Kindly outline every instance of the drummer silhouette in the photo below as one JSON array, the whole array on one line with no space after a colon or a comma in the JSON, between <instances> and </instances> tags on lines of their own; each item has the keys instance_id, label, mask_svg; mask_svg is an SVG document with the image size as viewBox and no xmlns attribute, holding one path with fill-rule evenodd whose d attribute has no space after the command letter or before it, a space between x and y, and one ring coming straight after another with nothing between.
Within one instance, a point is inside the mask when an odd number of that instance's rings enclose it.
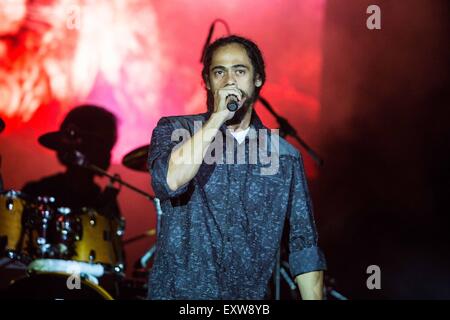
<instances>
[{"instance_id":1,"label":"drummer silhouette","mask_svg":"<svg viewBox=\"0 0 450 320\"><path fill-rule=\"evenodd\" d=\"M33 197L53 197L56 206L69 208L74 212L79 212L82 207L95 208L104 215L112 218L121 216L117 200L118 189L110 185L103 190L96 184L94 180L97 173L80 165L75 157L76 153L81 153L86 161L105 171L110 167L111 152L117 139L117 119L114 114L101 107L93 105L81 105L71 110L62 122L59 131L47 133L39 138L39 142L45 147L56 151L59 162L66 167L66 171L45 177L38 181L27 183L22 190L26 195Z\"/></svg>"},{"instance_id":2,"label":"drummer silhouette","mask_svg":"<svg viewBox=\"0 0 450 320\"><path fill-rule=\"evenodd\" d=\"M81 105L71 110L64 119L58 131L46 133L39 138L39 143L49 149L56 151L58 160L65 168L65 172L60 172L26 184L22 189L23 196L37 204L35 209L29 209L26 231L30 238L26 242L25 254L35 259L32 264L39 270L59 272L63 269L67 270L68 263L87 268L83 273L87 274L93 264L104 267L104 271L100 272L100 284L115 295L119 295L117 284L124 274L126 258L121 238L124 228L124 221L121 215L117 197L120 190L111 183L103 189L95 182L96 176L100 176L107 171L111 163L111 153L117 139L117 119L115 115L100 106L92 105ZM52 215L47 219L46 207L48 207Z\"/></svg>"}]
</instances>

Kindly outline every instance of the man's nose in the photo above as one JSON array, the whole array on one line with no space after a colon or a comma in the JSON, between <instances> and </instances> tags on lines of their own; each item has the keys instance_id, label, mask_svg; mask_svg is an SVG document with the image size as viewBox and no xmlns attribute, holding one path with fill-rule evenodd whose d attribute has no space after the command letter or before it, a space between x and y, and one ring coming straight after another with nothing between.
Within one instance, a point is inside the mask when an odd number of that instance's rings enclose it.
<instances>
[{"instance_id":1,"label":"man's nose","mask_svg":"<svg viewBox=\"0 0 450 320\"><path fill-rule=\"evenodd\" d=\"M234 75L231 71L229 74L228 72L225 81L226 79L226 86L234 85L236 84L236 80Z\"/></svg>"}]
</instances>

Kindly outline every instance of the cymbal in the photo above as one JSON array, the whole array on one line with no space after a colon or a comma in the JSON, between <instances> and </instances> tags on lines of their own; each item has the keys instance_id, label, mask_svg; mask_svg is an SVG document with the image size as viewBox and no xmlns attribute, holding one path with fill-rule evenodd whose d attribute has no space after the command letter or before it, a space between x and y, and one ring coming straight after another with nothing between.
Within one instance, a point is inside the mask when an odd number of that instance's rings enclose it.
<instances>
[{"instance_id":1,"label":"cymbal","mask_svg":"<svg viewBox=\"0 0 450 320\"><path fill-rule=\"evenodd\" d=\"M125 155L122 160L122 164L126 167L137 171L148 172L147 165L147 161L148 155L149 145L145 145L140 147L133 150Z\"/></svg>"}]
</instances>

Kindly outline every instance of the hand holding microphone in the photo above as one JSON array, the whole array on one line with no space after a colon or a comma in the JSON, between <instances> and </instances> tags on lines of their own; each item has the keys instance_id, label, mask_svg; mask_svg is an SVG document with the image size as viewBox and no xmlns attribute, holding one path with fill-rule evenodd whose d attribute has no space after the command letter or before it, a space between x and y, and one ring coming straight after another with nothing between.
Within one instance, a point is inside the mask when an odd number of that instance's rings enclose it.
<instances>
[{"instance_id":1,"label":"hand holding microphone","mask_svg":"<svg viewBox=\"0 0 450 320\"><path fill-rule=\"evenodd\" d=\"M245 93L239 89L234 85L229 85L222 88L217 91L215 97L215 103L216 107L215 108L216 112L226 112L230 114L226 117L229 119L233 118L235 112L242 106L245 100Z\"/></svg>"}]
</instances>

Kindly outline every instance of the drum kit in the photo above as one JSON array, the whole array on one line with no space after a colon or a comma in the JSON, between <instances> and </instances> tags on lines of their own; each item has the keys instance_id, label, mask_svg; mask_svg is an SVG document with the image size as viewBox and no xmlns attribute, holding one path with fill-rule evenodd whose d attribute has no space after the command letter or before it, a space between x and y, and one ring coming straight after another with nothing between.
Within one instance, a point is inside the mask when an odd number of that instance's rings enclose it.
<instances>
[{"instance_id":1,"label":"drum kit","mask_svg":"<svg viewBox=\"0 0 450 320\"><path fill-rule=\"evenodd\" d=\"M123 240L125 222L122 217L108 217L97 209L88 207L77 209L58 206L55 198L47 196L32 197L19 190L0 191L0 296L7 298L71 299L144 299L146 295L146 278L127 279L125 275L124 245L156 233L154 230L128 240ZM77 150L74 160L77 164L104 176L143 195L148 199L159 204L153 196L127 183L117 176L113 176L92 164ZM122 164L130 169L147 172L146 166L148 146L143 146L132 151L123 158ZM45 146L49 144L67 147L64 140L55 141L43 136L38 140Z\"/></svg>"}]
</instances>

